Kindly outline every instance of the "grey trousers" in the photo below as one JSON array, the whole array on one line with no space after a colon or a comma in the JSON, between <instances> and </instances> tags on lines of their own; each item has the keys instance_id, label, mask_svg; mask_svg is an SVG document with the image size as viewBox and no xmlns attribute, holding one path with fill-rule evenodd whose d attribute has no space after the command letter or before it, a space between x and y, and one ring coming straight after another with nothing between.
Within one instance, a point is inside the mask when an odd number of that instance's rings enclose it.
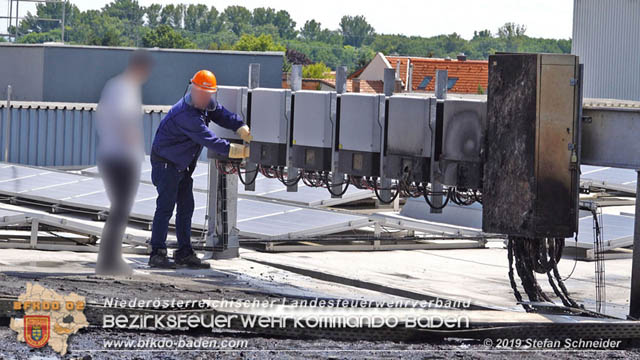
<instances>
[{"instance_id":1,"label":"grey trousers","mask_svg":"<svg viewBox=\"0 0 640 360\"><path fill-rule=\"evenodd\" d=\"M136 161L123 158L106 158L98 160L98 169L103 181L111 205L102 234L97 262L99 266L106 267L116 266L122 260L122 241L127 225L130 212L133 205L139 184L140 178L140 163Z\"/></svg>"}]
</instances>

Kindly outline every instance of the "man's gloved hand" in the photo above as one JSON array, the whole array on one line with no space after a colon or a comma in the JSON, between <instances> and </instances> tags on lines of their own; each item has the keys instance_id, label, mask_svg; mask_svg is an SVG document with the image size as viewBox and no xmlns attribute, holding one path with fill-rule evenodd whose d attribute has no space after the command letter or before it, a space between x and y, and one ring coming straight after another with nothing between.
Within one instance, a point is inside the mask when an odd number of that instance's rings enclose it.
<instances>
[{"instance_id":1,"label":"man's gloved hand","mask_svg":"<svg viewBox=\"0 0 640 360\"><path fill-rule=\"evenodd\" d=\"M231 143L230 146L228 158L236 158L240 159L244 158L248 158L250 154L249 151L249 147L244 145L240 144Z\"/></svg>"},{"instance_id":2,"label":"man's gloved hand","mask_svg":"<svg viewBox=\"0 0 640 360\"><path fill-rule=\"evenodd\" d=\"M248 143L250 143L252 140L253 139L251 135L249 126L245 125L244 125L239 128L238 129L236 132L242 139L244 141Z\"/></svg>"}]
</instances>

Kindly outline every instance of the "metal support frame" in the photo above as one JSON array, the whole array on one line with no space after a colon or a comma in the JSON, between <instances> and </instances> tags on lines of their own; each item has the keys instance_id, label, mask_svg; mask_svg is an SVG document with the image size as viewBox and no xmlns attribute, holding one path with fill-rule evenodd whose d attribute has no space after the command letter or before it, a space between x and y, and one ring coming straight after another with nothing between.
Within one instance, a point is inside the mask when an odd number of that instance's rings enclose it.
<instances>
[{"instance_id":1,"label":"metal support frame","mask_svg":"<svg viewBox=\"0 0 640 360\"><path fill-rule=\"evenodd\" d=\"M7 114L5 122L4 137L4 149L3 156L4 162L9 162L9 156L11 133L11 121L12 111L11 106L12 86L8 84L7 89L7 101L6 110Z\"/></svg>"},{"instance_id":2,"label":"metal support frame","mask_svg":"<svg viewBox=\"0 0 640 360\"><path fill-rule=\"evenodd\" d=\"M258 88L260 85L260 63L252 63L249 65L248 78L248 88L251 89ZM258 165L249 161L247 158L245 165L245 178L250 179L254 179L255 174L258 170ZM246 191L255 191L255 181L243 185ZM246 147L250 144L245 143Z\"/></svg>"},{"instance_id":3,"label":"metal support frame","mask_svg":"<svg viewBox=\"0 0 640 360\"><path fill-rule=\"evenodd\" d=\"M581 163L596 166L606 166L636 170L638 174L636 188L633 249L631 277L630 308L628 315L630 319L640 320L640 156L640 143L637 139L637 135L640 131L640 103L634 102L608 100L585 99L583 103L581 131Z\"/></svg>"},{"instance_id":4,"label":"metal support frame","mask_svg":"<svg viewBox=\"0 0 640 360\"><path fill-rule=\"evenodd\" d=\"M287 242L271 242L254 244L262 251L269 252L312 252L335 251L380 251L403 250L425 250L448 249L481 249L485 247L485 241L481 241L477 239L463 239L440 241L436 238L431 239L427 237L421 239L402 240L396 239L375 239L351 241L345 241L344 243L328 242L308 240L295 243Z\"/></svg>"},{"instance_id":5,"label":"metal support frame","mask_svg":"<svg viewBox=\"0 0 640 360\"><path fill-rule=\"evenodd\" d=\"M293 182L297 178L299 170L298 168L291 166L293 160L291 148L292 145L290 141L291 137L293 122L290 118L290 122L288 127L287 152L287 182ZM302 90L302 65L292 65L291 72L290 83L290 87L293 92L297 91ZM287 186L287 192L298 192L298 184L296 183L291 185Z\"/></svg>"},{"instance_id":6,"label":"metal support frame","mask_svg":"<svg viewBox=\"0 0 640 360\"><path fill-rule=\"evenodd\" d=\"M389 190L392 184L390 179L384 177L383 164L383 160L386 146L384 130L386 127L384 123L380 123L386 121L385 113L386 111L386 100L385 102L385 108L380 110L379 123L383 126L383 130L381 133L381 147L380 149L382 156L380 156L380 188L381 186L380 196L385 202L391 200L391 190ZM384 75L383 90L385 97L389 97L393 95L395 87L397 73L395 69L391 68L384 68ZM376 198L376 205L380 206L380 201ZM399 202L399 196L395 198ZM381 117L384 119L381 122Z\"/></svg>"},{"instance_id":7,"label":"metal support frame","mask_svg":"<svg viewBox=\"0 0 640 360\"><path fill-rule=\"evenodd\" d=\"M446 100L448 79L448 70L436 70L436 76L435 93L436 99L443 101ZM430 207L430 213L442 213L443 195L433 195L431 201L435 207ZM432 178L431 183L432 191L438 193L442 192L443 188L442 184L438 182ZM435 153L432 152L431 167L434 168L439 167L438 161L436 161L435 157Z\"/></svg>"},{"instance_id":8,"label":"metal support frame","mask_svg":"<svg viewBox=\"0 0 640 360\"><path fill-rule=\"evenodd\" d=\"M88 237L97 237L101 236L102 228L90 225L80 221L76 221L71 218L65 218L36 211L32 212L27 211L23 213L15 209L16 213L23 214L8 221L0 222L0 226L4 227L9 226L21 226L30 228L30 232L28 238L29 242L21 241L4 241L0 243L0 248L4 248L9 249L13 248L64 251L93 252L97 252L99 247L92 244L70 244L65 242L61 243L44 243L38 242L38 236L41 225L57 228L65 232L73 233ZM127 253L148 254L151 250L148 242L149 238L135 235L126 232L123 239L123 252Z\"/></svg>"},{"instance_id":9,"label":"metal support frame","mask_svg":"<svg viewBox=\"0 0 640 360\"><path fill-rule=\"evenodd\" d=\"M640 170L637 170L636 198L635 207L634 235L633 252L631 278L630 301L630 306L629 319L640 320Z\"/></svg>"},{"instance_id":10,"label":"metal support frame","mask_svg":"<svg viewBox=\"0 0 640 360\"><path fill-rule=\"evenodd\" d=\"M332 135L333 135L332 144L332 172L331 176L332 182L332 191L331 198L342 198L342 195L335 195L332 193L339 194L342 192L343 186L349 186L345 182L343 173L338 172L339 160L340 155L337 142L338 130L337 122L339 116L336 108L336 112L333 117L334 121ZM342 94L346 92L347 74L347 66L338 66L336 70L336 94ZM333 116L333 109L332 114Z\"/></svg>"},{"instance_id":11,"label":"metal support frame","mask_svg":"<svg viewBox=\"0 0 640 360\"><path fill-rule=\"evenodd\" d=\"M206 246L215 250L205 252L204 259L224 259L239 257L239 231L237 227L237 222L238 178L234 175L228 175L218 170L215 159L209 158L209 185L207 213L207 231Z\"/></svg>"}]
</instances>

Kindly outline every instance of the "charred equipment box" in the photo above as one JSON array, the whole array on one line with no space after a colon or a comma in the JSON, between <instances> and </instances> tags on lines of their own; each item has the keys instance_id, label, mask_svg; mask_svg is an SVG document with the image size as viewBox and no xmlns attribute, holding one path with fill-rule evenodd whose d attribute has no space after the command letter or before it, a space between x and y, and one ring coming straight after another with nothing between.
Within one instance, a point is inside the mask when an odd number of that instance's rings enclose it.
<instances>
[{"instance_id":1,"label":"charred equipment box","mask_svg":"<svg viewBox=\"0 0 640 360\"><path fill-rule=\"evenodd\" d=\"M529 238L558 237L572 237L577 230L579 182L579 137L580 91L578 79L580 70L578 57L573 55L539 54L498 54L489 57L489 75L487 109L487 121L483 183L483 231Z\"/></svg>"}]
</instances>

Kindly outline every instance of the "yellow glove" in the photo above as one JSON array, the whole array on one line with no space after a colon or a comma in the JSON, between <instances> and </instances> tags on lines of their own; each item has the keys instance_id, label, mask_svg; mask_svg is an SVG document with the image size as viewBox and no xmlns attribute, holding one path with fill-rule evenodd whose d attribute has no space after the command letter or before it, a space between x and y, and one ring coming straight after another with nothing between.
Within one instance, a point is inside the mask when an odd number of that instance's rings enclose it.
<instances>
[{"instance_id":1,"label":"yellow glove","mask_svg":"<svg viewBox=\"0 0 640 360\"><path fill-rule=\"evenodd\" d=\"M229 153L228 157L231 158L236 158L240 159L244 158L248 158L250 154L249 151L249 147L244 145L232 143L230 145Z\"/></svg>"},{"instance_id":2,"label":"yellow glove","mask_svg":"<svg viewBox=\"0 0 640 360\"><path fill-rule=\"evenodd\" d=\"M248 143L249 143L252 141L253 137L251 136L250 129L247 125L243 125L242 127L238 128L238 130L236 132L241 138L244 141Z\"/></svg>"}]
</instances>

